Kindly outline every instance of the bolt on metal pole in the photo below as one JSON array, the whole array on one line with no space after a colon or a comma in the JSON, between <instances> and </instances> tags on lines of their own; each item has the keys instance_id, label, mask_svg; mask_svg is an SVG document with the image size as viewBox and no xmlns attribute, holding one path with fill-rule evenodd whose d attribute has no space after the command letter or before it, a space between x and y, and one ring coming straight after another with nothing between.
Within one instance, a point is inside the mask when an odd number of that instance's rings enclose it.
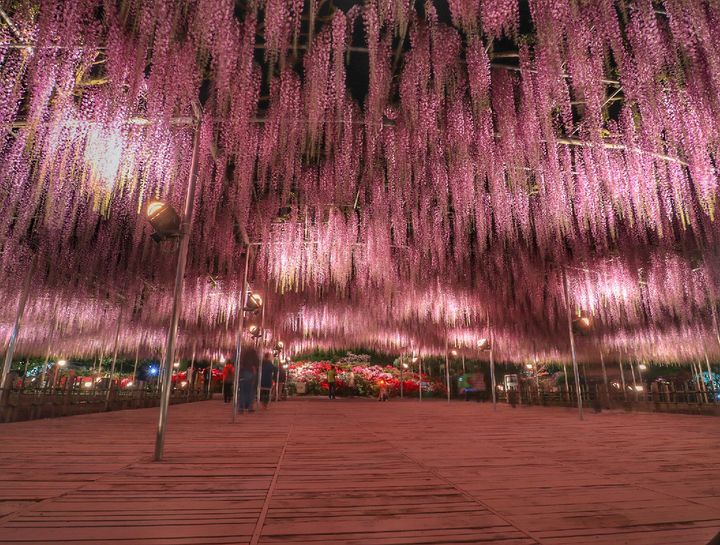
<instances>
[{"instance_id":1,"label":"bolt on metal pole","mask_svg":"<svg viewBox=\"0 0 720 545\"><path fill-rule=\"evenodd\" d=\"M171 391L171 382L178 325L182 307L182 293L189 246L189 233L191 228L199 155L200 127L200 119L197 115L193 136L193 147L186 198L183 216L183 224L178 251L171 322L168 331L165 349L159 420L156 438L154 457L155 461L162 461L167 421L167 417Z\"/></svg>"},{"instance_id":2,"label":"bolt on metal pole","mask_svg":"<svg viewBox=\"0 0 720 545\"><path fill-rule=\"evenodd\" d=\"M577 397L579 419L583 421L583 416L582 393L581 389L578 365L576 356L574 336L572 321L572 314L568 285L566 270L562 268L563 284L566 305L568 324L568 328L570 341L574 375L575 381L575 386Z\"/></svg>"},{"instance_id":3,"label":"bolt on metal pole","mask_svg":"<svg viewBox=\"0 0 720 545\"><path fill-rule=\"evenodd\" d=\"M106 411L109 410L113 385L113 379L117 360L119 337L120 330L122 319L122 308L121 306L118 316L117 321L117 325L115 334L114 345L113 358L111 366L109 381L106 394L105 409Z\"/></svg>"},{"instance_id":4,"label":"bolt on metal pole","mask_svg":"<svg viewBox=\"0 0 720 545\"><path fill-rule=\"evenodd\" d=\"M30 268L25 278L19 300L14 324L6 350L4 362L0 379L0 391L4 390L10 371L16 346L27 301L29 296L31 284L37 264L38 257L36 253L33 257ZM3 396L4 400L7 397Z\"/></svg>"},{"instance_id":5,"label":"bolt on metal pole","mask_svg":"<svg viewBox=\"0 0 720 545\"><path fill-rule=\"evenodd\" d=\"M238 407L238 398L240 367L240 361L242 349L242 339L244 332L244 325L245 311L243 310L247 301L247 282L251 245L246 245L246 254L243 283L241 289L240 312L239 323L236 335L236 353L234 369L232 400L232 415L231 422L235 423Z\"/></svg>"}]
</instances>

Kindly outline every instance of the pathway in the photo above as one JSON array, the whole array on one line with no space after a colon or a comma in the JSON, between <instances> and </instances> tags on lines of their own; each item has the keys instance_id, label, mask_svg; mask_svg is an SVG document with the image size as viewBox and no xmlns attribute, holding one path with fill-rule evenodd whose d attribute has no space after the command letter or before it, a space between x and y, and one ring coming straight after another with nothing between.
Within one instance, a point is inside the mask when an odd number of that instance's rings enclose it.
<instances>
[{"instance_id":1,"label":"pathway","mask_svg":"<svg viewBox=\"0 0 720 545\"><path fill-rule=\"evenodd\" d=\"M704 545L720 530L720 421L712 417L618 412L588 415L583 423L570 410L550 408L512 408L502 405L494 415L491 406L477 403L396 400L383 404L367 400L317 399L282 402L266 413L240 416L237 425L229 425L228 406L218 401L172 406L164 463L150 462L158 409L144 409L0 425L0 543L58 545L106 543L155 545L264 544L362 545L487 543L567 545L571 544Z\"/></svg>"}]
</instances>

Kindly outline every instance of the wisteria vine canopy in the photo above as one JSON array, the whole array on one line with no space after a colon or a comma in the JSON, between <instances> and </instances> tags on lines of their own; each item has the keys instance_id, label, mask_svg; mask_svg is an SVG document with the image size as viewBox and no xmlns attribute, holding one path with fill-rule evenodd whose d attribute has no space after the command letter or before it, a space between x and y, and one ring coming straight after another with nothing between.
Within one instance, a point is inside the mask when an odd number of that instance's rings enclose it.
<instances>
[{"instance_id":1,"label":"wisteria vine canopy","mask_svg":"<svg viewBox=\"0 0 720 545\"><path fill-rule=\"evenodd\" d=\"M0 327L8 335L24 281L30 276L31 288L18 351L41 354L50 341L55 352L89 356L112 342L117 315L122 311L121 348L159 352L170 316L175 256L173 243L154 243L144 209L155 198L182 210L188 184L196 106L200 104L199 165L180 333L180 350L213 353L233 347L246 253L250 251L249 283L266 298L266 319L272 335L293 346L364 346L395 351L442 352L446 343L471 348L486 335L489 318L499 358L520 362L536 348L542 358L563 360L568 354L566 310L592 317L592 327L579 344L581 358L622 349L659 362L684 361L706 352L717 358L718 240L718 160L720 156L720 1L716 0L184 0L2 0L0 27ZM569 281L569 303L563 298L563 270Z\"/></svg>"}]
</instances>

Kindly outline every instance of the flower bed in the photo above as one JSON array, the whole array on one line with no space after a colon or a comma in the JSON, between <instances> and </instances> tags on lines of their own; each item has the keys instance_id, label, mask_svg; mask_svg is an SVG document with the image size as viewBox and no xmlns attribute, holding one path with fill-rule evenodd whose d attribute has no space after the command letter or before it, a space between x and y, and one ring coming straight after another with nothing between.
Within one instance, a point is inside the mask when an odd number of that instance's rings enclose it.
<instances>
[{"instance_id":1,"label":"flower bed","mask_svg":"<svg viewBox=\"0 0 720 545\"><path fill-rule=\"evenodd\" d=\"M399 395L400 389L400 371L392 366L383 367L378 365L357 365L336 363L337 372L336 382L338 395L374 396L378 395L380 386L384 381L390 395ZM294 385L298 383L305 383L305 393L309 395L319 395L328 392L327 372L332 364L326 361L318 362L298 362L291 364L288 370L290 391L295 391ZM423 395L445 395L445 385L440 381L422 374ZM404 394L410 396L418 396L418 373L404 371L403 376L403 386Z\"/></svg>"}]
</instances>

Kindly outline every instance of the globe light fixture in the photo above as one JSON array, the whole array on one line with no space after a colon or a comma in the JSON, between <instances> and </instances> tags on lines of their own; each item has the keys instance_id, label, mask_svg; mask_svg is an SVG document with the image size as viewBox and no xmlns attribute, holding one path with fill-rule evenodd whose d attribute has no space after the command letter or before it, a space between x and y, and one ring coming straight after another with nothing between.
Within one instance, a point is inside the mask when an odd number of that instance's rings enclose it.
<instances>
[{"instance_id":1,"label":"globe light fixture","mask_svg":"<svg viewBox=\"0 0 720 545\"><path fill-rule=\"evenodd\" d=\"M67 365L67 361L63 359L59 360L58 359L57 365L61 367L63 367Z\"/></svg>"},{"instance_id":2,"label":"globe light fixture","mask_svg":"<svg viewBox=\"0 0 720 545\"><path fill-rule=\"evenodd\" d=\"M255 325L251 325L248 330L252 338L257 339L262 337L263 336L263 332L262 330L259 326Z\"/></svg>"},{"instance_id":3,"label":"globe light fixture","mask_svg":"<svg viewBox=\"0 0 720 545\"><path fill-rule=\"evenodd\" d=\"M256 313L260 311L262 307L263 303L262 297L257 293L253 293L248 291L245 304L243 308L244 311L252 313Z\"/></svg>"},{"instance_id":4,"label":"globe light fixture","mask_svg":"<svg viewBox=\"0 0 720 545\"><path fill-rule=\"evenodd\" d=\"M146 215L149 222L155 232L150 236L154 241L158 243L168 239L180 237L181 231L181 221L179 215L171 205L160 201L151 201L146 208Z\"/></svg>"},{"instance_id":5,"label":"globe light fixture","mask_svg":"<svg viewBox=\"0 0 720 545\"><path fill-rule=\"evenodd\" d=\"M180 362L175 362L173 365L174 368L177 369L180 367Z\"/></svg>"}]
</instances>

